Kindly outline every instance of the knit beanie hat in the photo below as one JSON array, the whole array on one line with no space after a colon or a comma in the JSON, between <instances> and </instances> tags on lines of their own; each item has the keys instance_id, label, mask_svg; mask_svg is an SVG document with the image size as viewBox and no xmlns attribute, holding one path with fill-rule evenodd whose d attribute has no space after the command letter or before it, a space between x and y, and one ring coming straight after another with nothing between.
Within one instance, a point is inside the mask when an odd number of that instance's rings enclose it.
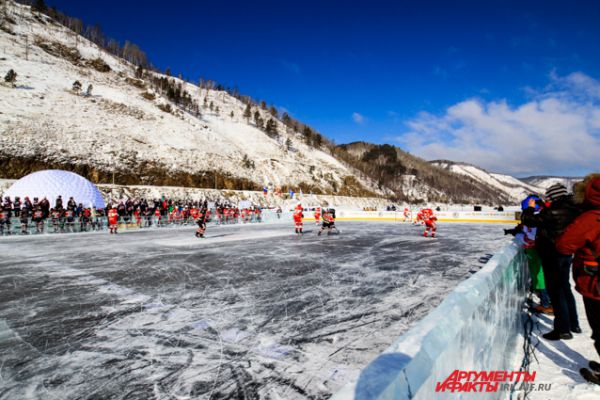
<instances>
[{"instance_id":1,"label":"knit beanie hat","mask_svg":"<svg viewBox=\"0 0 600 400\"><path fill-rule=\"evenodd\" d=\"M559 183L556 183L548 188L545 194L545 196L548 200L553 201L561 197L568 195L568 192L565 186Z\"/></svg>"}]
</instances>

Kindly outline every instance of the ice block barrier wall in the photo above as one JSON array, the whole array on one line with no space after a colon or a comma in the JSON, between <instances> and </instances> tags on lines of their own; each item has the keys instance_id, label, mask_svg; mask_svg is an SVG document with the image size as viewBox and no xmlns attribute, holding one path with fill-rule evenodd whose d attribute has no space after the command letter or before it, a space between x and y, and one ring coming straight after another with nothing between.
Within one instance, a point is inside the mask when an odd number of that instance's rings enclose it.
<instances>
[{"instance_id":1,"label":"ice block barrier wall","mask_svg":"<svg viewBox=\"0 0 600 400\"><path fill-rule=\"evenodd\" d=\"M528 274L525 256L515 243L511 243L495 254L480 271L456 287L441 304L415 326L407 332L361 371L357 381L350 383L331 398L336 400L347 399L452 399L456 398L497 399L502 393L436 393L436 382L442 382L455 370L473 370L477 371L514 370L515 348L517 339L522 330L522 305L525 299Z\"/></svg>"}]
</instances>

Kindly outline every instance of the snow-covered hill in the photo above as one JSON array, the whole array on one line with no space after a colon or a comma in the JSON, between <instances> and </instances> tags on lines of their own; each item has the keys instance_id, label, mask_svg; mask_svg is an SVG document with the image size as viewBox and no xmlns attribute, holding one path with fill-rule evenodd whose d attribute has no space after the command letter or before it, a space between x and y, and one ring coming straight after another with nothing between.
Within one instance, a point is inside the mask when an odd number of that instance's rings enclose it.
<instances>
[{"instance_id":1,"label":"snow-covered hill","mask_svg":"<svg viewBox=\"0 0 600 400\"><path fill-rule=\"evenodd\" d=\"M530 194L542 194L546 191L544 187L526 183L514 177L507 175L495 173L491 173L481 168L465 163L459 163L446 160L436 160L430 162L434 165L451 171L455 173L467 176L475 180L486 184L504 193L516 202L521 200Z\"/></svg>"},{"instance_id":2,"label":"snow-covered hill","mask_svg":"<svg viewBox=\"0 0 600 400\"><path fill-rule=\"evenodd\" d=\"M31 12L30 7L8 1L9 22L5 21L0 32L0 74L5 75L10 68L18 73L16 88L4 83L0 88L0 170L3 178L14 178L36 169L56 167L74 170L97 182L110 182L114 174L118 183L214 187L233 189L260 189L263 185L299 188L310 191L351 195L384 195L390 192L326 152L306 145L300 134L289 130L279 121L275 121L279 137L274 139L243 117L246 104L224 91L206 89L169 77L183 87L199 105L212 103L211 109L202 107L200 117L179 109L164 97L150 89L149 82L136 80L134 66L109 54L87 40L43 15ZM93 87L91 96L78 95L71 90L75 80L81 82L84 92L90 83ZM258 111L266 122L271 117L268 112L257 107L253 112Z\"/></svg>"},{"instance_id":3,"label":"snow-covered hill","mask_svg":"<svg viewBox=\"0 0 600 400\"><path fill-rule=\"evenodd\" d=\"M581 181L584 178L578 177L567 177L545 176L533 176L531 177L521 178L521 181L534 186L544 189L544 190L553 185L557 183L563 184L565 186L570 190L572 189L573 185L577 182Z\"/></svg>"}]
</instances>

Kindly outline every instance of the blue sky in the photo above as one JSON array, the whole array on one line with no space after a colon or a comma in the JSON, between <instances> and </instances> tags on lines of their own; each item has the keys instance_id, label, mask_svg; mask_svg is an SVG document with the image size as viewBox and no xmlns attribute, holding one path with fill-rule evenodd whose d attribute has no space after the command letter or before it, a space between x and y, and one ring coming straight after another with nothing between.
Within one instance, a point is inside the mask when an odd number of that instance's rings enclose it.
<instances>
[{"instance_id":1,"label":"blue sky","mask_svg":"<svg viewBox=\"0 0 600 400\"><path fill-rule=\"evenodd\" d=\"M482 141L478 136L465 139L465 130L476 136L493 122L503 126L519 116L524 117L509 136L500 134L495 145L500 146L503 140L519 140L520 135L531 136L530 130L545 130L538 140L552 142L559 131L547 132L542 125L528 126L528 118L518 111L532 104L544 112L557 112L541 106L546 99L555 98L569 106L586 127L585 140L600 149L596 112L600 97L577 92L597 84L600 77L600 2L590 1L326 1L145 1L102 1L46 0L49 4L90 24L99 23L107 35L121 41L128 39L146 51L154 64L194 80L205 77L239 89L243 93L286 110L339 143L361 140L393 143L426 158L446 158L477 163L489 169L520 175L539 174L582 174L596 167L591 160L568 162L570 152L556 156L554 150L537 157L533 144L529 152L517 155L523 166L504 165L503 157L513 153L479 143L477 149L467 148L461 153L466 141ZM482 107L470 108L476 115L457 115L452 111L474 102ZM579 77L590 78L584 86L572 83ZM505 104L506 111L494 115L496 104ZM581 115L580 106L592 106L587 114ZM491 119L477 126L477 116ZM496 135L498 130L492 129L483 135ZM524 162L536 156L536 163Z\"/></svg>"}]
</instances>

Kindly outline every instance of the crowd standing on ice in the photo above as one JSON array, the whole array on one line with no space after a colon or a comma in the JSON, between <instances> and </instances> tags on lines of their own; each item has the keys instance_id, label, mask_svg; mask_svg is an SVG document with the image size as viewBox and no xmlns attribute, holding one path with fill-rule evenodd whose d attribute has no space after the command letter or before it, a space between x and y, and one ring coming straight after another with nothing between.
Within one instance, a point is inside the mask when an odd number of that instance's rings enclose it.
<instances>
[{"instance_id":1,"label":"crowd standing on ice","mask_svg":"<svg viewBox=\"0 0 600 400\"><path fill-rule=\"evenodd\" d=\"M553 341L573 339L573 334L582 333L577 312L576 305L569 280L571 267L576 290L583 296L586 315L591 328L595 349L600 357L600 174L590 174L581 182L574 186L574 194L569 194L565 186L556 184L548 188L545 195L545 201L534 195L527 197L522 204L521 223L514 229L504 231L515 235L522 245L527 256L532 282L532 289L538 293L540 304L533 310L554 315L553 330L542 335L544 339ZM590 360L587 368L581 368L580 373L588 381L600 385L600 363Z\"/></svg>"},{"instance_id":2,"label":"crowd standing on ice","mask_svg":"<svg viewBox=\"0 0 600 400\"><path fill-rule=\"evenodd\" d=\"M111 233L116 233L119 224L132 224L140 228L154 226L183 225L197 223L201 216L204 223L211 221L220 224L262 222L262 211L258 206L238 207L227 201L217 201L209 206L207 201L180 200L163 197L151 200L136 198L108 203L105 209L85 206L71 197L66 202L59 195L52 203L46 198L39 199L34 196L33 201L29 197L15 198L5 197L0 204L0 235L15 233L27 234L32 232L37 233L50 233L101 230L108 225Z\"/></svg>"}]
</instances>

